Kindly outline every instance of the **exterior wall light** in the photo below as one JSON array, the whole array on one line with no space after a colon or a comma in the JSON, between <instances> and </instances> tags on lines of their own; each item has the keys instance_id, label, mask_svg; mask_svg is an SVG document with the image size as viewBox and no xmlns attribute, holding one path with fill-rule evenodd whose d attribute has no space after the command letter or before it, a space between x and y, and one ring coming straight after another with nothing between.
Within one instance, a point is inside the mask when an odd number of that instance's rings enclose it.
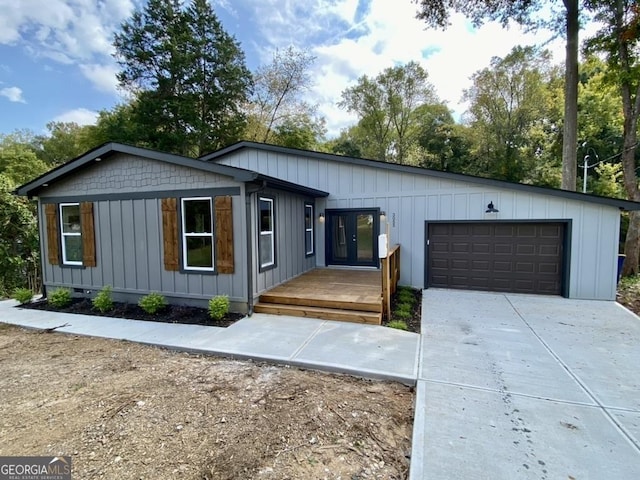
<instances>
[{"instance_id":1,"label":"exterior wall light","mask_svg":"<svg viewBox=\"0 0 640 480\"><path fill-rule=\"evenodd\" d=\"M499 211L494 205L492 201L487 205L487 208L485 212L486 213L498 213Z\"/></svg>"},{"instance_id":2,"label":"exterior wall light","mask_svg":"<svg viewBox=\"0 0 640 480\"><path fill-rule=\"evenodd\" d=\"M381 211L380 216L380 221L382 222L386 221L386 213L385 211Z\"/></svg>"},{"instance_id":3,"label":"exterior wall light","mask_svg":"<svg viewBox=\"0 0 640 480\"><path fill-rule=\"evenodd\" d=\"M325 217L324 212L321 212L319 215L318 220L320 223L324 223L325 221Z\"/></svg>"}]
</instances>

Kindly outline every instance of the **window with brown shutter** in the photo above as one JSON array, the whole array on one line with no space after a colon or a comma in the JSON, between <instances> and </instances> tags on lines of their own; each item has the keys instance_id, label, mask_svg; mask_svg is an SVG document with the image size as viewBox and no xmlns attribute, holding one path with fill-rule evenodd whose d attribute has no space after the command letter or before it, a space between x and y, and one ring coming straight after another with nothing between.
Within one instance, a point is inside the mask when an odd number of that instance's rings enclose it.
<instances>
[{"instance_id":1,"label":"window with brown shutter","mask_svg":"<svg viewBox=\"0 0 640 480\"><path fill-rule=\"evenodd\" d=\"M59 257L59 243L58 220L58 206L55 204L46 204L44 205L46 220L46 227L48 260L51 265L59 265L60 262Z\"/></svg>"},{"instance_id":2,"label":"window with brown shutter","mask_svg":"<svg viewBox=\"0 0 640 480\"><path fill-rule=\"evenodd\" d=\"M218 273L227 274L234 273L234 257L233 234L233 221L232 200L232 196L219 196L215 198L215 226L216 248L216 261Z\"/></svg>"},{"instance_id":3,"label":"window with brown shutter","mask_svg":"<svg viewBox=\"0 0 640 480\"><path fill-rule=\"evenodd\" d=\"M179 271L179 249L178 242L179 232L177 207L178 203L176 198L165 198L161 200L162 210L163 236L164 262L164 269L170 271Z\"/></svg>"}]
</instances>

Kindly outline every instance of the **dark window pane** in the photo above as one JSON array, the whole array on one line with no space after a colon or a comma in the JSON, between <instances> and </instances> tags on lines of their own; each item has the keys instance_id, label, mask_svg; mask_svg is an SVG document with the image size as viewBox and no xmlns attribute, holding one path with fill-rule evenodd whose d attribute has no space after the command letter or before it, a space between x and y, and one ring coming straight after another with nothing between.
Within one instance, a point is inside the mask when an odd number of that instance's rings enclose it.
<instances>
[{"instance_id":1,"label":"dark window pane","mask_svg":"<svg viewBox=\"0 0 640 480\"><path fill-rule=\"evenodd\" d=\"M64 236L65 261L70 262L82 262L82 237L78 235L68 236Z\"/></svg>"},{"instance_id":2,"label":"dark window pane","mask_svg":"<svg viewBox=\"0 0 640 480\"><path fill-rule=\"evenodd\" d=\"M306 205L305 210L305 228L307 229L311 229L313 225L312 211L312 207Z\"/></svg>"},{"instance_id":3,"label":"dark window pane","mask_svg":"<svg viewBox=\"0 0 640 480\"><path fill-rule=\"evenodd\" d=\"M272 202L262 199L260 201L260 232L270 232L273 230L272 225L273 220L272 217Z\"/></svg>"},{"instance_id":4,"label":"dark window pane","mask_svg":"<svg viewBox=\"0 0 640 480\"><path fill-rule=\"evenodd\" d=\"M212 237L186 237L186 256L187 258L186 267L193 267L212 268L213 266L212 251Z\"/></svg>"},{"instance_id":5,"label":"dark window pane","mask_svg":"<svg viewBox=\"0 0 640 480\"><path fill-rule=\"evenodd\" d=\"M184 211L185 233L212 233L211 208L211 203L209 199L204 199L202 200L189 200L184 202Z\"/></svg>"}]
</instances>

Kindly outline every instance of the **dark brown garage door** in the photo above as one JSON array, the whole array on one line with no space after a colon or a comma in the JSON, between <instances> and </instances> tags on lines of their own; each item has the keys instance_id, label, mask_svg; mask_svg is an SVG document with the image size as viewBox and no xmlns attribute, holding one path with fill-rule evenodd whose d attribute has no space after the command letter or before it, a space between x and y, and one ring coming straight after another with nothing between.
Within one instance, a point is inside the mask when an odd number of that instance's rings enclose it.
<instances>
[{"instance_id":1,"label":"dark brown garage door","mask_svg":"<svg viewBox=\"0 0 640 480\"><path fill-rule=\"evenodd\" d=\"M562 294L562 249L565 225L561 223L503 223L427 223L427 286L433 287L543 294Z\"/></svg>"}]
</instances>

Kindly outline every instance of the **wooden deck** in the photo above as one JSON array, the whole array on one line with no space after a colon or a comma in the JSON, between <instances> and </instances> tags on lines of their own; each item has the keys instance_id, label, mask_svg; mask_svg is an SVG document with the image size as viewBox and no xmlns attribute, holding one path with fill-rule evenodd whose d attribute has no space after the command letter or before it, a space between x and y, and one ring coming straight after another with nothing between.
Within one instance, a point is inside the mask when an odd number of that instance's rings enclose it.
<instances>
[{"instance_id":1,"label":"wooden deck","mask_svg":"<svg viewBox=\"0 0 640 480\"><path fill-rule=\"evenodd\" d=\"M360 323L380 324L382 317L382 279L380 270L355 270L324 268L318 268L301 275L262 294L259 303L254 306L255 312L308 317Z\"/></svg>"}]
</instances>

